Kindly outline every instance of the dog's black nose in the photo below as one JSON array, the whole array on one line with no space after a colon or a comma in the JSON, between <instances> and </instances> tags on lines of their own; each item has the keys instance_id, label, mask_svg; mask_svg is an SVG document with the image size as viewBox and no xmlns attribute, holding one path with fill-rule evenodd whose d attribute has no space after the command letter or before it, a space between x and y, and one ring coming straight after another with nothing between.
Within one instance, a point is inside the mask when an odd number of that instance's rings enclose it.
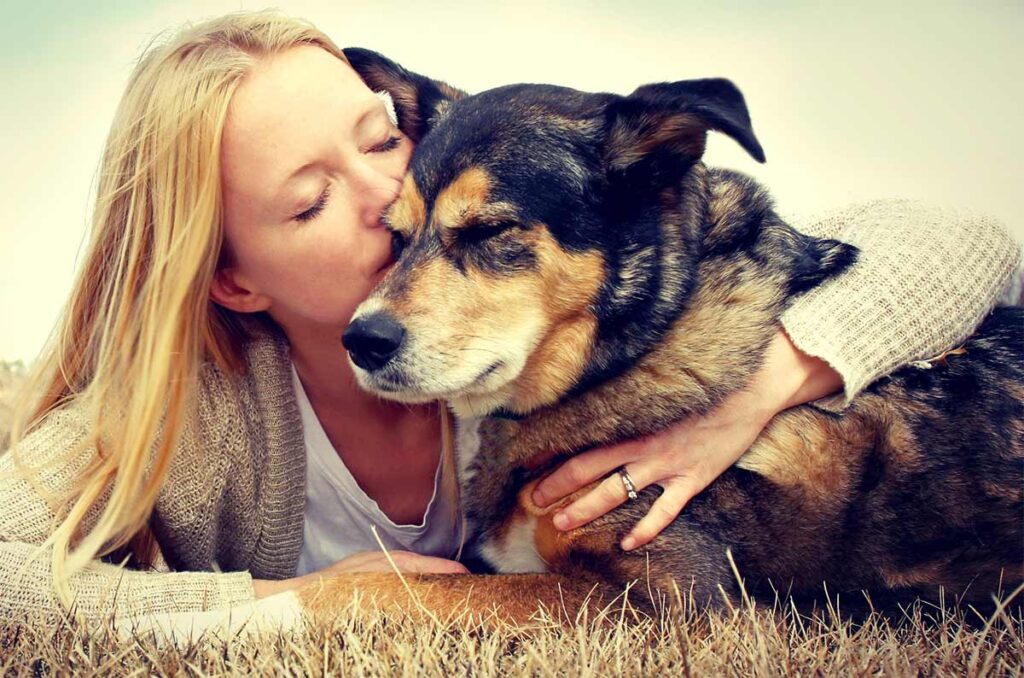
<instances>
[{"instance_id":1,"label":"dog's black nose","mask_svg":"<svg viewBox=\"0 0 1024 678\"><path fill-rule=\"evenodd\" d=\"M386 365L399 349L405 334L404 328L386 313L376 313L369 316L360 318L349 325L342 337L342 342L356 365L367 371L375 371Z\"/></svg>"}]
</instances>

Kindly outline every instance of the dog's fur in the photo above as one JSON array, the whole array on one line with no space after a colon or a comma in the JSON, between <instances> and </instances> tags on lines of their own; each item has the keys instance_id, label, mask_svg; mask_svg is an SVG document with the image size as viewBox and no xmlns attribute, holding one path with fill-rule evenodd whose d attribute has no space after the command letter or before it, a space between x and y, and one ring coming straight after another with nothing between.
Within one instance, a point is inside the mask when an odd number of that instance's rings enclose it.
<instances>
[{"instance_id":1,"label":"dog's fur","mask_svg":"<svg viewBox=\"0 0 1024 678\"><path fill-rule=\"evenodd\" d=\"M808 238L780 220L765 189L739 173L709 169L701 161L708 129L724 132L763 162L741 93L727 80L702 80L644 86L627 97L539 85L513 85L469 96L365 50L345 51L370 88L391 92L403 131L419 143L403 191L387 217L395 234L397 263L352 320L387 317L405 334L395 355L379 369L355 369L364 388L411 403L446 398L460 416L481 417L479 456L462 482L467 514L478 536L474 548L498 572L551 572L570 582L597 582L613 589L637 580L664 591L674 582L701 605L739 594L729 553L751 593L778 591L800 597L858 591L936 597L941 589L980 605L1024 581L1024 342L1021 309L1001 310L989 317L959 354L929 370L907 367L867 388L840 417L806 405L778 415L739 462L690 502L680 516L647 547L623 553L617 543L657 499L657 486L587 526L561 534L550 523L555 507L540 509L529 498L536 480L579 450L652 433L691 414L706 412L748 382L760 365L781 314L794 297L841 272L855 261L856 249L837 241ZM475 583L483 605L549 598L553 578L496 578ZM437 578L428 590L454 593L467 585Z\"/></svg>"}]
</instances>

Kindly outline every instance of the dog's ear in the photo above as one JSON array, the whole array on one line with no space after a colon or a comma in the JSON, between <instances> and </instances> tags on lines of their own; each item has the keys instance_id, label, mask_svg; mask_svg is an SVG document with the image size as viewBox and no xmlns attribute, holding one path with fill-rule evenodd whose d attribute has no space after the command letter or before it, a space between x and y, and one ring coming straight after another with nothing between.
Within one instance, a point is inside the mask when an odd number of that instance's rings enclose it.
<instances>
[{"instance_id":1,"label":"dog's ear","mask_svg":"<svg viewBox=\"0 0 1024 678\"><path fill-rule=\"evenodd\" d=\"M798 295L816 287L825 281L843 272L853 265L857 259L859 251L856 247L833 239L821 239L800 235L791 245L792 264L789 283L789 295Z\"/></svg>"},{"instance_id":2,"label":"dog's ear","mask_svg":"<svg viewBox=\"0 0 1024 678\"><path fill-rule=\"evenodd\" d=\"M371 90L377 92L383 90L389 93L394 103L400 130L415 142L419 142L426 133L445 113L450 103L463 97L465 93L446 84L409 71L381 54L362 48L345 48L343 51L350 64Z\"/></svg>"},{"instance_id":3,"label":"dog's ear","mask_svg":"<svg viewBox=\"0 0 1024 678\"><path fill-rule=\"evenodd\" d=\"M732 82L724 79L702 79L642 86L629 95L613 101L607 109L606 156L610 171L627 171L639 164L652 161L655 165L675 164L685 168L700 158L705 150L707 130L717 130L735 139L750 155L760 162L765 162L765 155L753 131L748 111L742 94Z\"/></svg>"}]
</instances>

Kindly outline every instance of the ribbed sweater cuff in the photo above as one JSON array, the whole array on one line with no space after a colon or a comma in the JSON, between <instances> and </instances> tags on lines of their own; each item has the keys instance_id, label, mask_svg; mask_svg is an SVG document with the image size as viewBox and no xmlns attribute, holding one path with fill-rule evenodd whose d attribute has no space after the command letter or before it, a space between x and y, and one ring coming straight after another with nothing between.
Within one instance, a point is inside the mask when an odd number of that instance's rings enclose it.
<instances>
[{"instance_id":1,"label":"ribbed sweater cuff","mask_svg":"<svg viewBox=\"0 0 1024 678\"><path fill-rule=\"evenodd\" d=\"M860 248L859 261L848 271L797 299L782 317L782 323L795 346L809 355L823 359L843 377L844 394L816 401L817 406L838 412L871 382L912 361L931 358L963 342L973 332L1005 288L1020 257L1020 250L1008 232L993 220L964 213L924 207L908 201L888 201L833 216L803 230L815 236L839 238Z\"/></svg>"},{"instance_id":2,"label":"ribbed sweater cuff","mask_svg":"<svg viewBox=\"0 0 1024 678\"><path fill-rule=\"evenodd\" d=\"M249 572L233 572L231 573L220 573L216 582L216 588L220 590L216 595L216 608L229 607L245 603L255 602L253 580Z\"/></svg>"}]
</instances>

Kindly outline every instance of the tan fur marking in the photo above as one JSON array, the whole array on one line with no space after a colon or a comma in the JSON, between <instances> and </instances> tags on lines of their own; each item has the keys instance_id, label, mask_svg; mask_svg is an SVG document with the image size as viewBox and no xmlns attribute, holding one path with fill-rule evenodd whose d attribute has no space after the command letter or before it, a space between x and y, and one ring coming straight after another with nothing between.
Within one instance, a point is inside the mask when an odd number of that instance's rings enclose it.
<instances>
[{"instance_id":1,"label":"tan fur marking","mask_svg":"<svg viewBox=\"0 0 1024 678\"><path fill-rule=\"evenodd\" d=\"M723 181L715 184L712 190L713 197L708 206L708 220L709 226L705 240L705 247L715 247L721 239L728 238L730 233L737 223L744 223L746 216L744 206L746 202L746 188L732 181Z\"/></svg>"},{"instance_id":2,"label":"tan fur marking","mask_svg":"<svg viewBox=\"0 0 1024 678\"><path fill-rule=\"evenodd\" d=\"M536 518L534 541L535 550L550 568L557 570L564 562L576 539L581 533L580 529L561 531L554 527L552 520L556 512L589 493L599 485L601 481L596 481L574 492L555 503L542 508L536 505L532 499L532 494L540 479L536 479L524 485L517 495L517 505L514 511L515 516L529 515Z\"/></svg>"},{"instance_id":3,"label":"tan fur marking","mask_svg":"<svg viewBox=\"0 0 1024 678\"><path fill-rule=\"evenodd\" d=\"M827 421L807 410L792 410L775 418L743 457L737 462L737 466L759 474L782 486L791 487L802 487L820 502L830 503L846 495L846 491L852 481L850 465L841 458L845 445L829 428Z\"/></svg>"},{"instance_id":4,"label":"tan fur marking","mask_svg":"<svg viewBox=\"0 0 1024 678\"><path fill-rule=\"evenodd\" d=\"M535 531L535 549L540 556L552 568L565 559L571 545L571 540L567 538L565 533L558 530L553 526L552 516L546 516L538 518Z\"/></svg>"},{"instance_id":5,"label":"tan fur marking","mask_svg":"<svg viewBox=\"0 0 1024 678\"><path fill-rule=\"evenodd\" d=\"M414 180L412 174L407 174L404 181L398 197L388 212L388 221L393 228L404 233L409 233L424 226L426 222L426 210L424 201Z\"/></svg>"},{"instance_id":6,"label":"tan fur marking","mask_svg":"<svg viewBox=\"0 0 1024 678\"><path fill-rule=\"evenodd\" d=\"M901 571L882 568L880 573L887 586L897 588L936 584L940 582L945 564L936 562L927 564L914 569Z\"/></svg>"},{"instance_id":7,"label":"tan fur marking","mask_svg":"<svg viewBox=\"0 0 1024 678\"><path fill-rule=\"evenodd\" d=\"M745 214L743 206L746 195L743 187L734 182L724 181L715 184L713 188L713 198L709 203L709 209L708 216L712 229L725 223L742 219Z\"/></svg>"},{"instance_id":8,"label":"tan fur marking","mask_svg":"<svg viewBox=\"0 0 1024 678\"><path fill-rule=\"evenodd\" d=\"M549 331L531 356L521 375L513 385L514 391L511 408L518 411L525 411L554 402L578 379L586 365L597 329L597 318L587 310L604 281L606 273L603 257L596 251L573 253L565 251L544 226L536 226L533 231L537 239L534 249L539 261L540 295L531 299L522 299L516 303L534 304L544 310Z\"/></svg>"},{"instance_id":9,"label":"tan fur marking","mask_svg":"<svg viewBox=\"0 0 1024 678\"><path fill-rule=\"evenodd\" d=\"M902 469L910 473L921 466L921 458L924 453L920 448L915 434L908 424L907 412L901 412L891 402L873 397L869 400L864 398L860 399L874 405L875 418L883 422L886 428L883 432L889 458ZM929 406L922 403L907 403L907 409L920 416L934 418L942 415ZM870 424L866 421L856 429L865 434L870 430ZM863 411L869 411L869 407L864 406Z\"/></svg>"},{"instance_id":10,"label":"tan fur marking","mask_svg":"<svg viewBox=\"0 0 1024 678\"><path fill-rule=\"evenodd\" d=\"M597 328L597 319L591 315L580 315L555 327L531 355L522 373L513 385L514 395L509 408L515 411L525 412L554 402L576 382L586 365L586 357L592 347Z\"/></svg>"},{"instance_id":11,"label":"tan fur marking","mask_svg":"<svg viewBox=\"0 0 1024 678\"><path fill-rule=\"evenodd\" d=\"M1018 484L1008 483L1004 484L1000 483L984 482L982 486L987 495L1009 502L1018 503L1024 501L1024 487Z\"/></svg>"},{"instance_id":12,"label":"tan fur marking","mask_svg":"<svg viewBox=\"0 0 1024 678\"><path fill-rule=\"evenodd\" d=\"M441 228L458 228L464 225L482 208L486 205L493 181L487 171L477 165L466 170L443 190L439 193L434 205L433 216L434 223Z\"/></svg>"}]
</instances>

